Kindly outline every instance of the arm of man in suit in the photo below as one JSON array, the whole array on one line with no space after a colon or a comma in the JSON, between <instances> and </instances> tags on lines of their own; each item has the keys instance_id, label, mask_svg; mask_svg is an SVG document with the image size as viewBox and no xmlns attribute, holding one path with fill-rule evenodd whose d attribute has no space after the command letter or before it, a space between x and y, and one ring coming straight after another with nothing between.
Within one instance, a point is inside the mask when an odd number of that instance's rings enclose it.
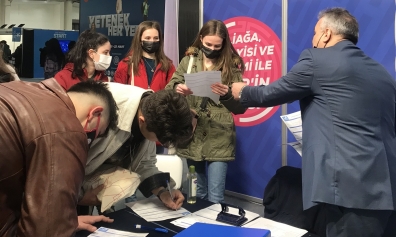
<instances>
[{"instance_id":1,"label":"arm of man in suit","mask_svg":"<svg viewBox=\"0 0 396 237\"><path fill-rule=\"evenodd\" d=\"M312 56L309 50L303 50L298 61L287 74L276 81L266 86L247 86L243 88L240 100L241 104L246 107L269 107L291 102L301 99L311 94L311 86L313 79L313 61ZM232 87L232 93L235 99L239 99L239 96L242 85L234 83Z\"/></svg>"}]
</instances>

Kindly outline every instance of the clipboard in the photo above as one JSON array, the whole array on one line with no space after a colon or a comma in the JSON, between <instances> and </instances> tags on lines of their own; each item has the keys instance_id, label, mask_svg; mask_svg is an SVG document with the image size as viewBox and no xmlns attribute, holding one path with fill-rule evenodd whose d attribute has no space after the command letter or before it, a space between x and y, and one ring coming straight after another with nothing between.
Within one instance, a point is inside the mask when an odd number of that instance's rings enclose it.
<instances>
[{"instance_id":1,"label":"clipboard","mask_svg":"<svg viewBox=\"0 0 396 237\"><path fill-rule=\"evenodd\" d=\"M204 237L202 236L209 237L271 237L271 231L263 229L245 228L233 226L216 225L212 224L200 223L196 223L174 236L176 237Z\"/></svg>"}]
</instances>

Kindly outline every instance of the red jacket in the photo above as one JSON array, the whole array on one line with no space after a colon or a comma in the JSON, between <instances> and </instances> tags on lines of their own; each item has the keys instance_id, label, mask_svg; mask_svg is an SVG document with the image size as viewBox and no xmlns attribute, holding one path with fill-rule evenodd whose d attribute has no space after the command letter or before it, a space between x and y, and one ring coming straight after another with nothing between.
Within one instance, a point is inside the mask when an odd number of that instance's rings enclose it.
<instances>
[{"instance_id":1,"label":"red jacket","mask_svg":"<svg viewBox=\"0 0 396 237\"><path fill-rule=\"evenodd\" d=\"M134 73L134 81L133 85L140 87L144 89L151 89L155 92L164 89L172 77L173 74L176 70L174 66L171 61L170 67L167 72L160 70L161 66L160 62L156 67L150 86L148 84L148 79L145 65L142 59L139 64L139 68L140 75ZM114 81L119 83L126 84L131 84L131 73L128 69L128 61L127 63L128 58L126 58L119 62L117 69L114 75Z\"/></svg>"},{"instance_id":2,"label":"red jacket","mask_svg":"<svg viewBox=\"0 0 396 237\"><path fill-rule=\"evenodd\" d=\"M59 84L66 90L67 90L72 86L80 82L81 82L79 78L72 78L72 73L74 68L74 64L72 63L67 63L63 69L57 73L54 77ZM94 81L100 80L103 81L109 81L108 77L105 75L104 71L95 71ZM88 79L87 71L83 68L84 74L85 72L84 81Z\"/></svg>"}]
</instances>

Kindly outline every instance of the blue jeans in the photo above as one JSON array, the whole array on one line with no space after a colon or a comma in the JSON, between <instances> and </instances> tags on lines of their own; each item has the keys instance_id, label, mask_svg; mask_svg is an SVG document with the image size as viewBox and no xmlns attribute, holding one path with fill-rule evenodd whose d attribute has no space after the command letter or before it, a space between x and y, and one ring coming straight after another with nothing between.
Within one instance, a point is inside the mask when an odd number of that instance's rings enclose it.
<instances>
[{"instance_id":1,"label":"blue jeans","mask_svg":"<svg viewBox=\"0 0 396 237\"><path fill-rule=\"evenodd\" d=\"M197 197L208 200L215 203L223 202L224 200L225 183L228 164L227 162L218 162L194 161L187 158L187 166L194 165L197 173Z\"/></svg>"}]
</instances>

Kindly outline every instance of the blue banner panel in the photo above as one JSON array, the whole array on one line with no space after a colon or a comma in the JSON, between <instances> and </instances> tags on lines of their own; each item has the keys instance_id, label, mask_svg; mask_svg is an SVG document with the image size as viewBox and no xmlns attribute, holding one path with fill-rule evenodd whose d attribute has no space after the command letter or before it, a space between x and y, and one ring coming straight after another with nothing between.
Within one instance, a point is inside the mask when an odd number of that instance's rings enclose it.
<instances>
[{"instance_id":1,"label":"blue banner panel","mask_svg":"<svg viewBox=\"0 0 396 237\"><path fill-rule=\"evenodd\" d=\"M394 78L395 75L395 2L387 0L372 0L368 1L348 0L329 0L325 1L309 0L289 0L288 11L288 69L290 69L297 61L300 54L304 49L312 47L312 40L314 28L317 22L317 17L319 12L324 9L332 7L341 7L347 9L350 13L356 17L359 24L359 40L357 44L366 54L383 65ZM301 158L292 148L288 148L288 164L301 167ZM298 101L288 105L288 113L294 112L300 110ZM289 141L295 141L290 132L288 136Z\"/></svg>"},{"instance_id":2,"label":"blue banner panel","mask_svg":"<svg viewBox=\"0 0 396 237\"><path fill-rule=\"evenodd\" d=\"M229 31L231 41L236 49L243 58L246 66L246 71L243 76L245 82L250 85L268 84L278 79L281 75L281 0L269 0L265 1L259 0L204 0L204 20L217 19L225 22ZM270 179L281 165L281 131L280 106L270 108L250 108L244 115L234 116L236 126L237 142L236 161L230 162L227 174L226 189L235 192L255 197L262 198L264 189Z\"/></svg>"},{"instance_id":3,"label":"blue banner panel","mask_svg":"<svg viewBox=\"0 0 396 237\"><path fill-rule=\"evenodd\" d=\"M80 2L80 32L91 28L109 37L110 42L112 46L111 54L113 58L111 65L106 72L108 76L113 77L119 61L123 59L128 51L138 25L145 20L154 20L159 22L163 32L164 28L164 18L165 0L115 0L111 1L107 0L85 0ZM147 2L148 9L144 8Z\"/></svg>"},{"instance_id":4,"label":"blue banner panel","mask_svg":"<svg viewBox=\"0 0 396 237\"><path fill-rule=\"evenodd\" d=\"M40 48L44 48L45 46L45 42L51 39L52 38L56 38L59 42L63 51L64 51L64 47L62 46L67 46L68 42L77 40L79 33L80 32L74 31L68 31L52 30L48 30L34 29L34 75L33 73L34 78L44 78L44 70L40 65Z\"/></svg>"}]
</instances>

